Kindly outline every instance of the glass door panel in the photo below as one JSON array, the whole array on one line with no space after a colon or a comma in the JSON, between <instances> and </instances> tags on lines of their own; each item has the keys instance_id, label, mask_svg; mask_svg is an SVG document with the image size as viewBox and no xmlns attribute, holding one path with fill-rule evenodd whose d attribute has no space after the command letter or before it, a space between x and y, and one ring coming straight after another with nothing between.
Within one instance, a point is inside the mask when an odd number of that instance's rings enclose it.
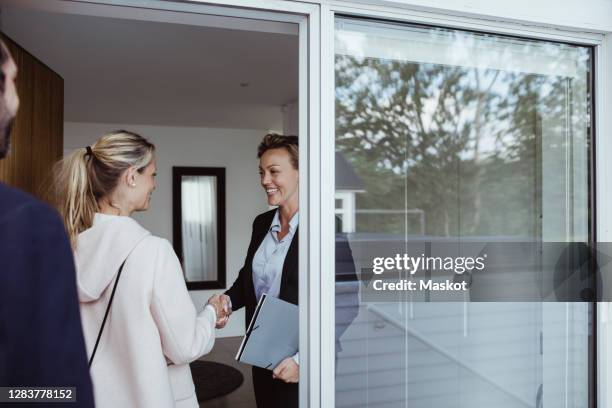
<instances>
[{"instance_id":1,"label":"glass door panel","mask_svg":"<svg viewBox=\"0 0 612 408\"><path fill-rule=\"evenodd\" d=\"M336 190L336 334L337 340L336 407L497 407L587 407L589 395L589 303L477 302L475 294L468 291L452 302L435 302L435 296L420 298L405 292L394 301L366 298L362 291L371 278L373 258L408 252L416 247L461 240L485 242L589 242L592 238L590 229L591 179L591 107L592 48L581 46L430 27L337 17L335 34Z\"/></svg>"}]
</instances>

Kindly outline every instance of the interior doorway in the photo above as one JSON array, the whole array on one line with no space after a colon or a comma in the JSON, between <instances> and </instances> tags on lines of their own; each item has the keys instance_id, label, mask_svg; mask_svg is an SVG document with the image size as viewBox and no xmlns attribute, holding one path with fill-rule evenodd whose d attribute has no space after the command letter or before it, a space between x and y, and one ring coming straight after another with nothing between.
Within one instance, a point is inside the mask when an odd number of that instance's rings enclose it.
<instances>
[{"instance_id":1,"label":"interior doorway","mask_svg":"<svg viewBox=\"0 0 612 408\"><path fill-rule=\"evenodd\" d=\"M300 41L298 19L291 20L239 17L217 6L213 14L196 13L185 10L170 10L49 0L44 2L1 0L1 31L63 78L65 95L60 110L63 116L63 153L87 146L102 134L115 129L132 130L152 140L157 146L158 184L151 209L134 217L153 234L172 241L172 168L179 166L224 168L226 173L226 242L227 288L233 283L243 262L249 242L251 224L256 215L268 209L257 171L257 145L266 133L298 134ZM231 393L203 402L207 406L254 407L254 398L249 377L251 368L236 363L233 358L244 331L244 311L233 314L227 327L217 333L218 341L212 353L202 359L234 366L244 375L244 383ZM210 295L224 290L223 289L189 291L197 308L201 308Z\"/></svg>"}]
</instances>

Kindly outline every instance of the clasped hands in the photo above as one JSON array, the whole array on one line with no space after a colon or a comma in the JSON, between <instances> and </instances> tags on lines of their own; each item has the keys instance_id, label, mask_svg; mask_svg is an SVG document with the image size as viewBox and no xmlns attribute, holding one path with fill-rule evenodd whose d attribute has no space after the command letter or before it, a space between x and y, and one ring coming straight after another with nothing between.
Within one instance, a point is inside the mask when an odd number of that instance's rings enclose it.
<instances>
[{"instance_id":1,"label":"clasped hands","mask_svg":"<svg viewBox=\"0 0 612 408\"><path fill-rule=\"evenodd\" d=\"M207 304L212 306L215 310L217 319L215 327L219 329L224 327L227 323L232 312L230 299L228 295L222 294L215 294L209 298Z\"/></svg>"}]
</instances>

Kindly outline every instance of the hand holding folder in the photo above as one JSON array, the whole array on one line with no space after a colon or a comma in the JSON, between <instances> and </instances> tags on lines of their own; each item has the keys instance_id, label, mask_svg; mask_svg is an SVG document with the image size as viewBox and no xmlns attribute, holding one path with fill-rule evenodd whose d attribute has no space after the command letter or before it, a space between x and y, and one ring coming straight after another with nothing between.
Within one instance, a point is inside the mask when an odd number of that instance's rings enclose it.
<instances>
[{"instance_id":1,"label":"hand holding folder","mask_svg":"<svg viewBox=\"0 0 612 408\"><path fill-rule=\"evenodd\" d=\"M271 370L275 368L286 357L292 356L298 351L299 337L299 321L298 306L274 297L263 294L260 299L235 359L244 363Z\"/></svg>"}]
</instances>

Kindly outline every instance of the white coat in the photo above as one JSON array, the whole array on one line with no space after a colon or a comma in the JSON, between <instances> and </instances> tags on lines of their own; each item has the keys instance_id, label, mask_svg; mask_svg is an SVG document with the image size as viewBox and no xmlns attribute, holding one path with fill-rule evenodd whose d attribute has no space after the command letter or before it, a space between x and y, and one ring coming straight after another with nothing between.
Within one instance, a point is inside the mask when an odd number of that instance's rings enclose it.
<instances>
[{"instance_id":1,"label":"white coat","mask_svg":"<svg viewBox=\"0 0 612 408\"><path fill-rule=\"evenodd\" d=\"M198 314L188 294L179 261L169 241L153 236L130 217L96 214L93 226L78 236L76 251L77 278L81 315L88 355L91 355L120 265L125 261L111 308L91 369L96 408L191 408L198 407L195 390L188 363L209 352L214 344L216 315L213 308L208 306Z\"/></svg>"}]
</instances>

